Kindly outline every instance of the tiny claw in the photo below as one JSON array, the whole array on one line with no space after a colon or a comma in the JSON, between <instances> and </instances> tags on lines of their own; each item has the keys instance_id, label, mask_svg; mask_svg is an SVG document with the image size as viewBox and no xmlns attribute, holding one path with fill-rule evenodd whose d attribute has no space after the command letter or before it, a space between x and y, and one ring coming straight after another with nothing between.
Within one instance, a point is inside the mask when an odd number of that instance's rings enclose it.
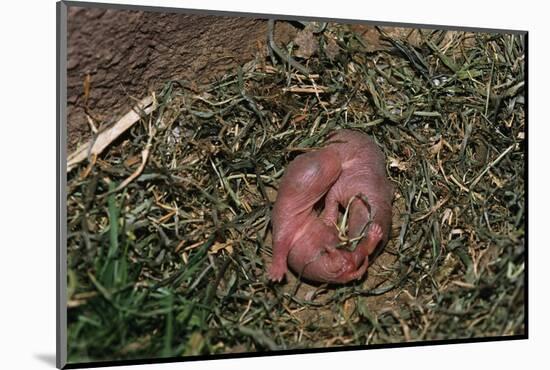
<instances>
[{"instance_id":1,"label":"tiny claw","mask_svg":"<svg viewBox=\"0 0 550 370\"><path fill-rule=\"evenodd\" d=\"M287 270L285 266L282 266L273 264L270 268L268 274L269 281L270 280L276 282L281 282L283 279Z\"/></svg>"}]
</instances>

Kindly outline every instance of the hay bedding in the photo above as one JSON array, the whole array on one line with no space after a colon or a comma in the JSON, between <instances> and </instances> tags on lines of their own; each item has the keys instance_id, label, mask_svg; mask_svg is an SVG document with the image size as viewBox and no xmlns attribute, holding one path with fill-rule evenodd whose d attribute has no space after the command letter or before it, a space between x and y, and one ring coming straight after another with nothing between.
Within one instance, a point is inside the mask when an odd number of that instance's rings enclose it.
<instances>
[{"instance_id":1,"label":"hay bedding","mask_svg":"<svg viewBox=\"0 0 550 370\"><path fill-rule=\"evenodd\" d=\"M308 46L282 45L210 85L198 89L183 81L171 81L148 101L147 109L102 149L72 164L68 176L68 325L69 361L78 361L192 355L524 334L525 186L524 37L519 35L413 30L417 43L389 36L390 29L377 29L386 44L375 50L345 25L329 24L322 29L304 29L296 43ZM369 269L368 279L341 287L309 286L291 277L285 285L268 283L265 272L271 253L270 212L279 180L288 162L302 152L321 146L328 132L338 128L352 128L372 135L388 157L387 171L395 186L393 237ZM280 53L294 55L292 63Z\"/></svg>"}]
</instances>

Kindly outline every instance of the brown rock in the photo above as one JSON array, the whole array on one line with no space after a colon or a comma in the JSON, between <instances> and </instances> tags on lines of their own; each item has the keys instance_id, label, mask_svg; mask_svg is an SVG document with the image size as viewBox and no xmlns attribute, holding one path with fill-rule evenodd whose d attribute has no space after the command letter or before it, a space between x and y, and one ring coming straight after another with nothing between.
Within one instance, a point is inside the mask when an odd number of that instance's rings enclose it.
<instances>
[{"instance_id":1,"label":"brown rock","mask_svg":"<svg viewBox=\"0 0 550 370\"><path fill-rule=\"evenodd\" d=\"M257 55L266 56L267 24L265 20L243 17L230 17L152 12L128 10L69 7L68 12L67 60L68 146L69 153L75 149L78 143L89 139L90 131L84 111L84 83L86 76L90 75L90 87L87 102L89 110L98 123L114 122L134 104L132 97L141 99L151 91L158 91L170 79L181 79L201 84L220 76L232 69L253 59ZM289 23L279 22L276 28L276 39L278 43L285 43L292 39L296 31Z\"/></svg>"}]
</instances>

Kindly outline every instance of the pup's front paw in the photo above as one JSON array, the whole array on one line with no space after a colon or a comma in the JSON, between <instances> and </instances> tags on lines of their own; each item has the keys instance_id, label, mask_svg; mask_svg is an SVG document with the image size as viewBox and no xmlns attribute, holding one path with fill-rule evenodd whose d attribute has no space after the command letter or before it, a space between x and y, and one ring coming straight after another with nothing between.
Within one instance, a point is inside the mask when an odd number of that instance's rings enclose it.
<instances>
[{"instance_id":1,"label":"pup's front paw","mask_svg":"<svg viewBox=\"0 0 550 370\"><path fill-rule=\"evenodd\" d=\"M270 267L268 273L269 280L276 282L281 282L283 279L287 270L287 268L286 263L273 263Z\"/></svg>"}]
</instances>

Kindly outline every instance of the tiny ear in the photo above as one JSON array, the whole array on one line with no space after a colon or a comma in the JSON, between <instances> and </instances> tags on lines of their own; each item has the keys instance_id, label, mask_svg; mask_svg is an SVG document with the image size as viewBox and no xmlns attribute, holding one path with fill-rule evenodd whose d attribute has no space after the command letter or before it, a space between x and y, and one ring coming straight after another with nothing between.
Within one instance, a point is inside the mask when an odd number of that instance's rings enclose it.
<instances>
[{"instance_id":1,"label":"tiny ear","mask_svg":"<svg viewBox=\"0 0 550 370\"><path fill-rule=\"evenodd\" d=\"M328 256L333 257L339 255L340 255L341 251L336 248L331 246L326 246L323 251L324 253L330 255Z\"/></svg>"}]
</instances>

